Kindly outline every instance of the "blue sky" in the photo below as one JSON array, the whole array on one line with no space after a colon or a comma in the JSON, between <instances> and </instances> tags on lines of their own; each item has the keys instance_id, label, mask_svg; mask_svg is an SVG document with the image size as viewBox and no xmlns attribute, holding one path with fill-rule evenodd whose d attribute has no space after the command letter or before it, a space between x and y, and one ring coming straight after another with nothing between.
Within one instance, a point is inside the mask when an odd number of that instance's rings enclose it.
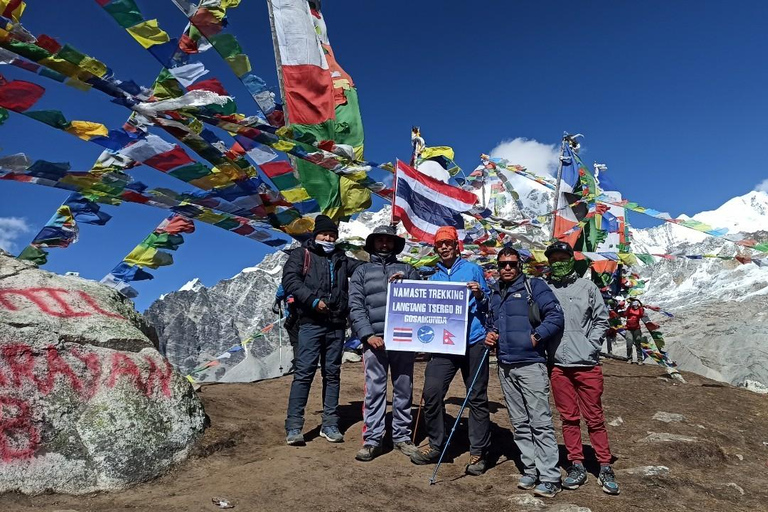
<instances>
[{"instance_id":1,"label":"blue sky","mask_svg":"<svg viewBox=\"0 0 768 512\"><path fill-rule=\"evenodd\" d=\"M768 3L756 1L724 2L521 2L407 1L369 2L329 0L322 6L337 59L356 81L366 128L366 157L379 162L409 158L409 127L418 123L429 145L453 145L460 165L469 170L477 164L480 153L492 151L499 143L521 137L556 145L563 131L585 133L583 159L608 163L613 179L628 199L676 215L714 209L731 197L748 193L768 178L763 152L768 135L765 56L768 51L764 22L768 17ZM53 10L52 2L31 2L22 22L33 34L47 34L109 64L118 77L149 85L160 65L92 1L83 1ZM174 255L176 264L153 271L156 279L137 283L139 310L196 276L209 286L261 261L267 247L202 223ZM166 216L166 211L128 204L106 210L114 217L106 227L81 226L81 240L66 250L51 250L47 269L58 272L73 270L88 278L100 279ZM76 170L88 170L101 148L14 114L0 129L0 156L24 151L33 159L69 161ZM65 198L67 192L5 181L0 186L0 242L21 250ZM68 118L101 122L118 128L129 113L96 91L85 93L5 65L0 70L7 78L34 81L49 91L34 109L61 109ZM257 73L278 89L265 1L250 1L230 12L230 23ZM137 1L144 12L174 36L184 29L185 19L170 2ZM256 105L212 51L203 61L236 98L240 112L253 113ZM187 185L146 168L138 168L135 177L151 185L185 190ZM653 224L635 215L631 222L642 228ZM8 216L24 219L9 228Z\"/></svg>"}]
</instances>

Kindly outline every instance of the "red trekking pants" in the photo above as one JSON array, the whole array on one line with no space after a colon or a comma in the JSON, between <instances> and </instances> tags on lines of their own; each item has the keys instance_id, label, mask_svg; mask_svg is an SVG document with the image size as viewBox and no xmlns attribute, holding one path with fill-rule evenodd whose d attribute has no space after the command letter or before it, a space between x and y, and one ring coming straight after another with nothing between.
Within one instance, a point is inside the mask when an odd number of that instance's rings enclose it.
<instances>
[{"instance_id":1,"label":"red trekking pants","mask_svg":"<svg viewBox=\"0 0 768 512\"><path fill-rule=\"evenodd\" d=\"M584 457L583 453L580 423L580 417L584 417L591 443L600 464L610 464L612 457L610 450L601 400L604 382L601 366L588 367L554 367L551 371L550 376L554 401L561 418L564 442L568 453L568 460L572 462L583 462Z\"/></svg>"}]
</instances>

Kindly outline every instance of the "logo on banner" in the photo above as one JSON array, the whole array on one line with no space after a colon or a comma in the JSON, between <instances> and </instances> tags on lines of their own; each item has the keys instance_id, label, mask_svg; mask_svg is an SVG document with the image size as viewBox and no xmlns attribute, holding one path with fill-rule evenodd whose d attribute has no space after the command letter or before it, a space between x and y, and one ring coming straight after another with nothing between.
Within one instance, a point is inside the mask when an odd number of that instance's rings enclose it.
<instances>
[{"instance_id":1,"label":"logo on banner","mask_svg":"<svg viewBox=\"0 0 768 512\"><path fill-rule=\"evenodd\" d=\"M446 345L455 345L454 340L454 335L449 331L444 329L443 334L443 344Z\"/></svg>"},{"instance_id":2,"label":"logo on banner","mask_svg":"<svg viewBox=\"0 0 768 512\"><path fill-rule=\"evenodd\" d=\"M398 342L411 342L413 334L413 328L398 327L394 327L393 330L393 341Z\"/></svg>"},{"instance_id":3,"label":"logo on banner","mask_svg":"<svg viewBox=\"0 0 768 512\"><path fill-rule=\"evenodd\" d=\"M418 329L417 335L419 340L423 343L429 343L433 341L435 333L433 328L429 326L423 326Z\"/></svg>"}]
</instances>

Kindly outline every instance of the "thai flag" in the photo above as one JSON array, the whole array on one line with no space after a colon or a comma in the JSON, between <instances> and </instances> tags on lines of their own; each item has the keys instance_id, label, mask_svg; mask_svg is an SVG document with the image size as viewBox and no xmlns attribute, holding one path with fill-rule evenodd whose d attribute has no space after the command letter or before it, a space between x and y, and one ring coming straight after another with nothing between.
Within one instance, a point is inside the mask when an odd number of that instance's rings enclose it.
<instances>
[{"instance_id":1,"label":"thai flag","mask_svg":"<svg viewBox=\"0 0 768 512\"><path fill-rule=\"evenodd\" d=\"M397 161L396 182L393 204L393 220L402 222L408 232L421 241L434 244L434 237L438 229L443 226L453 226L458 230L460 239L465 238L463 218L460 213L470 211L479 199L473 193L442 182L421 173L400 161Z\"/></svg>"},{"instance_id":2,"label":"thai flag","mask_svg":"<svg viewBox=\"0 0 768 512\"><path fill-rule=\"evenodd\" d=\"M411 342L413 337L413 328L395 327L393 330L393 341L398 342Z\"/></svg>"}]
</instances>

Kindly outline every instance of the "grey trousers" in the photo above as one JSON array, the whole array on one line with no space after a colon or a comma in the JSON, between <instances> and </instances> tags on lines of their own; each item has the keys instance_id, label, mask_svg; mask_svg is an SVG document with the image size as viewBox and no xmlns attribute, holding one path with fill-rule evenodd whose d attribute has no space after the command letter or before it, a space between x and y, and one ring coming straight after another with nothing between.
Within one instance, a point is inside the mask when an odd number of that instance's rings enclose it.
<instances>
[{"instance_id":1,"label":"grey trousers","mask_svg":"<svg viewBox=\"0 0 768 512\"><path fill-rule=\"evenodd\" d=\"M394 443L411 440L413 374L415 352L407 352L380 350L374 350L366 345L363 355L365 382L365 395L363 413L363 437L364 445L380 445L385 432L385 419L387 404L387 382L388 370L391 377L393 389L392 412L392 439Z\"/></svg>"},{"instance_id":2,"label":"grey trousers","mask_svg":"<svg viewBox=\"0 0 768 512\"><path fill-rule=\"evenodd\" d=\"M636 357L638 362L642 362L645 358L641 345L641 341L642 335L641 330L640 329L628 331L631 336L627 337L625 335L627 352L627 357L631 362L632 356L632 348L634 344L636 353Z\"/></svg>"},{"instance_id":3,"label":"grey trousers","mask_svg":"<svg viewBox=\"0 0 768 512\"><path fill-rule=\"evenodd\" d=\"M559 454L549 401L550 389L549 379L545 365L541 363L533 363L514 365L499 363L498 373L514 433L514 440L520 451L525 474L539 478L540 482L560 483L561 475L558 468Z\"/></svg>"}]
</instances>

